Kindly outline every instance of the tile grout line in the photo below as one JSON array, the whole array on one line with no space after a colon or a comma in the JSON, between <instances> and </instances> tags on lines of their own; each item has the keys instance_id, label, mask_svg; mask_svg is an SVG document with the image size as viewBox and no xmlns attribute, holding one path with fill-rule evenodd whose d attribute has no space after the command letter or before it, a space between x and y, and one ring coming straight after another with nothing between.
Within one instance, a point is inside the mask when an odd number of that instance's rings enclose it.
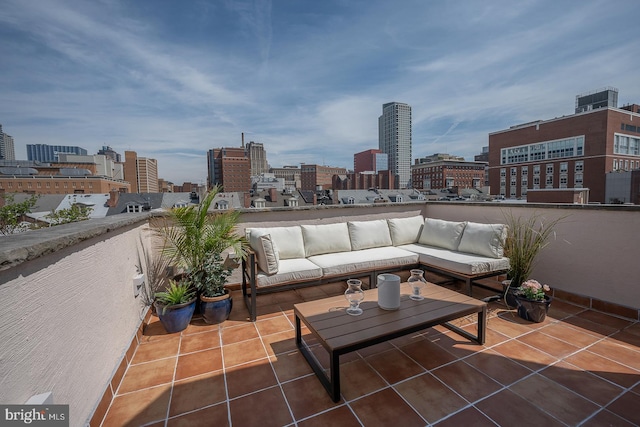
<instances>
[{"instance_id":1,"label":"tile grout line","mask_svg":"<svg viewBox=\"0 0 640 427\"><path fill-rule=\"evenodd\" d=\"M263 348L267 356L268 361L273 374L276 380L277 385L286 404L290 415L294 425L297 425L297 421L290 404L287 398L283 388L280 380L274 367L263 339L262 334L259 328L253 324L258 333L259 338ZM281 310L281 312L289 322L288 316Z\"/></svg>"}]
</instances>

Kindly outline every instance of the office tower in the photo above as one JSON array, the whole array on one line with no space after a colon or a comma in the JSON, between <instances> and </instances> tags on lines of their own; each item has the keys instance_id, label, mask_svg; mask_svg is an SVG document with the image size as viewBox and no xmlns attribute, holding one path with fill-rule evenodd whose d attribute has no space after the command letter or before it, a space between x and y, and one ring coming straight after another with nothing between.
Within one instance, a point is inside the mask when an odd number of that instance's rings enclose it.
<instances>
[{"instance_id":1,"label":"office tower","mask_svg":"<svg viewBox=\"0 0 640 427\"><path fill-rule=\"evenodd\" d=\"M251 170L251 176L259 176L264 173L268 173L269 169L267 159L266 152L262 143L258 143L251 141L247 146L247 150L248 156L250 160Z\"/></svg>"},{"instance_id":2,"label":"office tower","mask_svg":"<svg viewBox=\"0 0 640 427\"><path fill-rule=\"evenodd\" d=\"M7 134L2 132L2 126L0 123L0 160L15 160L15 150L13 137Z\"/></svg>"},{"instance_id":3,"label":"office tower","mask_svg":"<svg viewBox=\"0 0 640 427\"><path fill-rule=\"evenodd\" d=\"M148 158L138 157L136 152L132 151L125 151L125 157L124 176L125 180L131 184L131 193L155 193L159 192L158 172L157 165L157 160Z\"/></svg>"},{"instance_id":4,"label":"office tower","mask_svg":"<svg viewBox=\"0 0 640 427\"><path fill-rule=\"evenodd\" d=\"M207 180L208 188L218 185L222 186L224 192L248 192L251 188L251 167L250 160L244 147L238 148L232 148L224 147L208 150L207 154L208 176Z\"/></svg>"},{"instance_id":5,"label":"office tower","mask_svg":"<svg viewBox=\"0 0 640 427\"><path fill-rule=\"evenodd\" d=\"M388 156L387 154L378 149L372 149L354 154L354 172L359 173L371 171L376 173L385 170L389 170Z\"/></svg>"},{"instance_id":6,"label":"office tower","mask_svg":"<svg viewBox=\"0 0 640 427\"><path fill-rule=\"evenodd\" d=\"M379 149L388 155L389 169L397 178L396 182L399 188L407 188L411 186L412 133L411 107L407 104L395 102L383 104L383 113L379 118Z\"/></svg>"},{"instance_id":7,"label":"office tower","mask_svg":"<svg viewBox=\"0 0 640 427\"><path fill-rule=\"evenodd\" d=\"M28 160L32 161L47 162L58 162L58 153L64 153L80 155L87 155L87 150L76 146L46 145L48 144L26 144L27 150Z\"/></svg>"},{"instance_id":8,"label":"office tower","mask_svg":"<svg viewBox=\"0 0 640 427\"><path fill-rule=\"evenodd\" d=\"M108 158L115 162L121 163L121 155L114 150L109 146L104 146L99 150L97 154L100 155L104 155Z\"/></svg>"}]
</instances>

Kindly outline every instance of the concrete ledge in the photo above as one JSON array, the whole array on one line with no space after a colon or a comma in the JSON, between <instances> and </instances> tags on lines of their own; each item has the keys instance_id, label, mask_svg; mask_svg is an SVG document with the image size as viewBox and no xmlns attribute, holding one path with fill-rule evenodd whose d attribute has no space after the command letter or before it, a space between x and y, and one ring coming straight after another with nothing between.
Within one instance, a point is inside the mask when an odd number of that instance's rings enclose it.
<instances>
[{"instance_id":1,"label":"concrete ledge","mask_svg":"<svg viewBox=\"0 0 640 427\"><path fill-rule=\"evenodd\" d=\"M76 244L82 241L105 234L117 229L149 220L155 214L148 213L130 213L115 215L103 218L94 219L35 230L8 236L0 236L0 271L5 270L25 262Z\"/></svg>"}]
</instances>

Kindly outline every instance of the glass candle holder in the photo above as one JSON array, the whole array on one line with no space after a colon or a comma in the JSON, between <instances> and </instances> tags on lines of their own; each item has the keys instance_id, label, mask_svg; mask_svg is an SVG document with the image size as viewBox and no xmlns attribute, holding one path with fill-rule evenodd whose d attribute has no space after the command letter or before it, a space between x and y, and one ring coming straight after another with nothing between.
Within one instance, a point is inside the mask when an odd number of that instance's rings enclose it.
<instances>
[{"instance_id":1,"label":"glass candle holder","mask_svg":"<svg viewBox=\"0 0 640 427\"><path fill-rule=\"evenodd\" d=\"M364 298L364 293L361 287L363 283L357 279L348 279L347 282L348 287L344 293L345 297L349 303L349 306L346 310L347 314L354 316L362 315L363 311L359 306L361 302Z\"/></svg>"},{"instance_id":2,"label":"glass candle holder","mask_svg":"<svg viewBox=\"0 0 640 427\"><path fill-rule=\"evenodd\" d=\"M421 294L421 290L427 282L426 281L423 276L423 271L419 269L410 270L411 275L408 280L408 282L411 287L412 292L409 299L416 300L422 300L425 298Z\"/></svg>"}]
</instances>

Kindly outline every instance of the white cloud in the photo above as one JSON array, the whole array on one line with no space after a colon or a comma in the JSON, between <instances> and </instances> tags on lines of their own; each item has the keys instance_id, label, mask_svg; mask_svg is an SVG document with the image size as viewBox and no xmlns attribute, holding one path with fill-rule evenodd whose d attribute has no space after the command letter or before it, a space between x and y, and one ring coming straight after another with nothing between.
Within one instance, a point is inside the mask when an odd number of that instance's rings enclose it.
<instances>
[{"instance_id":1,"label":"white cloud","mask_svg":"<svg viewBox=\"0 0 640 427\"><path fill-rule=\"evenodd\" d=\"M140 156L158 158L161 176L178 183L206 179L206 150L222 146L240 146L240 134L265 145L272 166L315 162L352 168L353 153L377 147L377 124L383 102L402 101L412 105L414 156L445 152L471 158L487 144L488 133L522 122L571 114L576 94L605 86L619 87L621 103L640 102L640 90L634 72L640 64L629 28L635 28L640 5L634 0L621 0L616 5L596 0L584 1L579 4L539 1L490 3L409 1L398 4L378 0L360 3L339 1L313 2L230 1L223 3L199 2L184 4L110 1L88 2L69 0L27 2L6 0L0 16L2 71L0 75L0 124L15 138L17 155L26 157L26 143L79 145L93 152L107 144L119 151L135 150Z\"/></svg>"}]
</instances>

